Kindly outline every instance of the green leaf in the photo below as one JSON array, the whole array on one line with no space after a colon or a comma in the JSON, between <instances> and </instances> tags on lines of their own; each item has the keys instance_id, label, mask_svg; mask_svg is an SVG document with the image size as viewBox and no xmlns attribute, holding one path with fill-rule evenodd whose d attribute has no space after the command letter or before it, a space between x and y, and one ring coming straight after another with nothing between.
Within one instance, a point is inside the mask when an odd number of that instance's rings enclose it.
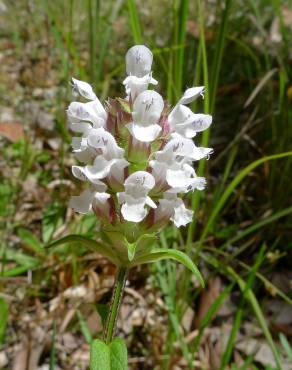
<instances>
[{"instance_id":1,"label":"green leaf","mask_svg":"<svg viewBox=\"0 0 292 370\"><path fill-rule=\"evenodd\" d=\"M46 248L50 248L55 247L68 243L78 243L86 245L88 248L97 252L109 259L113 264L118 265L119 265L119 261L116 258L114 254L108 245L103 244L99 242L84 236L79 235L71 234L60 239L46 246Z\"/></svg>"},{"instance_id":2,"label":"green leaf","mask_svg":"<svg viewBox=\"0 0 292 370\"><path fill-rule=\"evenodd\" d=\"M121 338L115 338L108 346L102 341L98 339L94 340L91 345L90 358L90 370L127 370L127 349L124 340Z\"/></svg>"},{"instance_id":3,"label":"green leaf","mask_svg":"<svg viewBox=\"0 0 292 370\"><path fill-rule=\"evenodd\" d=\"M44 250L42 244L36 236L30 231L24 228L19 228L17 232L22 241L29 246L38 254L44 255Z\"/></svg>"},{"instance_id":4,"label":"green leaf","mask_svg":"<svg viewBox=\"0 0 292 370\"><path fill-rule=\"evenodd\" d=\"M137 243L137 242L132 243L128 242L126 238L124 238L125 243L127 247L128 253L128 258L130 262L134 259Z\"/></svg>"},{"instance_id":5,"label":"green leaf","mask_svg":"<svg viewBox=\"0 0 292 370\"><path fill-rule=\"evenodd\" d=\"M157 239L155 235L156 234L142 234L134 243L130 243L125 237L124 240L128 250L128 258L130 262L132 262L135 256L137 250L141 249L144 251L145 251L145 247L143 243L143 242L147 241L148 246L152 247L152 243ZM148 250L150 249L148 248L147 248Z\"/></svg>"},{"instance_id":6,"label":"green leaf","mask_svg":"<svg viewBox=\"0 0 292 370\"><path fill-rule=\"evenodd\" d=\"M0 298L0 338L0 344L3 344L4 342L5 333L6 329L7 321L8 319L9 307L6 301L2 298Z\"/></svg>"},{"instance_id":7,"label":"green leaf","mask_svg":"<svg viewBox=\"0 0 292 370\"><path fill-rule=\"evenodd\" d=\"M177 261L181 263L193 272L200 282L201 286L203 287L205 286L203 278L200 272L196 266L190 258L190 257L181 251L176 250L172 249L160 249L158 250L154 250L151 252L141 256L134 261L133 266L141 264L154 262L165 259L172 259Z\"/></svg>"},{"instance_id":8,"label":"green leaf","mask_svg":"<svg viewBox=\"0 0 292 370\"><path fill-rule=\"evenodd\" d=\"M104 327L108 316L108 306L105 304L104 304L99 303L95 305L97 311L100 316L102 323L102 324Z\"/></svg>"},{"instance_id":9,"label":"green leaf","mask_svg":"<svg viewBox=\"0 0 292 370\"><path fill-rule=\"evenodd\" d=\"M90 354L90 370L111 370L110 349L104 342L98 339L94 339L91 345Z\"/></svg>"},{"instance_id":10,"label":"green leaf","mask_svg":"<svg viewBox=\"0 0 292 370\"><path fill-rule=\"evenodd\" d=\"M292 349L287 339L284 334L280 333L279 336L281 343L287 354L290 360L292 361Z\"/></svg>"},{"instance_id":11,"label":"green leaf","mask_svg":"<svg viewBox=\"0 0 292 370\"><path fill-rule=\"evenodd\" d=\"M127 365L127 348L125 342L122 338L115 338L110 345L110 354L111 370L127 370L128 366Z\"/></svg>"},{"instance_id":12,"label":"green leaf","mask_svg":"<svg viewBox=\"0 0 292 370\"><path fill-rule=\"evenodd\" d=\"M90 344L92 341L92 336L89 328L84 317L80 311L80 310L77 309L76 313L77 313L78 318L80 326L81 331L87 343Z\"/></svg>"},{"instance_id":13,"label":"green leaf","mask_svg":"<svg viewBox=\"0 0 292 370\"><path fill-rule=\"evenodd\" d=\"M42 238L44 242L45 243L46 243L50 242L53 235L56 229L62 225L64 221L64 217L65 209L58 202L54 202L49 204L47 208L45 209L42 220Z\"/></svg>"}]
</instances>

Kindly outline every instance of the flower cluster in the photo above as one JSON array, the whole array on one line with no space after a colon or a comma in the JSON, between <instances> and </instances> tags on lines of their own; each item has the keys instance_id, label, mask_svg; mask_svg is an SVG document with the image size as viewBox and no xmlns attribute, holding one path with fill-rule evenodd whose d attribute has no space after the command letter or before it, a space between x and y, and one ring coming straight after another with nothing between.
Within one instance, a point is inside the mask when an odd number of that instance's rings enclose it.
<instances>
[{"instance_id":1,"label":"flower cluster","mask_svg":"<svg viewBox=\"0 0 292 370\"><path fill-rule=\"evenodd\" d=\"M127 76L123 83L126 91L126 98L109 99L103 106L88 83L72 79L73 92L88 102L72 102L69 106L67 112L70 129L79 135L72 139L73 152L81 165L71 167L75 177L88 183L88 187L78 196L73 196L70 201L70 205L76 212L85 213L93 210L105 229L113 227L125 235L125 227L131 235L139 228L139 232L154 232L172 220L177 227L184 226L192 221L193 211L185 207L182 197L185 193L196 190L203 190L206 184L205 178L197 176L193 166L194 162L207 157L212 153L212 149L195 146L193 139L196 134L208 128L212 122L212 116L193 113L187 105L204 94L204 87L193 87L186 90L181 98L172 110L157 91L148 89L149 85L157 85L157 81L152 76L152 68L153 55L147 47L137 44L126 53L126 68Z\"/></svg>"}]
</instances>

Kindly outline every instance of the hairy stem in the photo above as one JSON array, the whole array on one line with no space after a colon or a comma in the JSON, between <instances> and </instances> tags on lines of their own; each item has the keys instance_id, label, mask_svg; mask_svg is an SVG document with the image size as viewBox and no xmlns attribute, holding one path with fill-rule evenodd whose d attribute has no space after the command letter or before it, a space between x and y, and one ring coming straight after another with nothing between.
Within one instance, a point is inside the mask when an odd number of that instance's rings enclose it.
<instances>
[{"instance_id":1,"label":"hairy stem","mask_svg":"<svg viewBox=\"0 0 292 370\"><path fill-rule=\"evenodd\" d=\"M124 267L120 267L117 271L115 284L111 302L109 314L108 315L104 333L104 340L108 345L112 341L116 325L122 299L125 284L127 275L128 269Z\"/></svg>"}]
</instances>

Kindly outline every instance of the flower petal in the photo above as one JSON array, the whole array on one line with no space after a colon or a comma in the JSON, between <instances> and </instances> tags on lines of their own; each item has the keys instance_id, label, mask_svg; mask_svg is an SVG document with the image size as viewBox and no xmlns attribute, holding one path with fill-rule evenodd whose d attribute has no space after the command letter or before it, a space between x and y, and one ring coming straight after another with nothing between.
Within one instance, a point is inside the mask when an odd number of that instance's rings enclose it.
<instances>
[{"instance_id":1,"label":"flower petal","mask_svg":"<svg viewBox=\"0 0 292 370\"><path fill-rule=\"evenodd\" d=\"M138 140L142 142L151 142L155 140L159 135L162 129L158 124L152 124L148 126L143 126L138 124L132 123L130 123L126 125L126 126L130 132L133 137L137 140Z\"/></svg>"},{"instance_id":2,"label":"flower petal","mask_svg":"<svg viewBox=\"0 0 292 370\"><path fill-rule=\"evenodd\" d=\"M179 103L172 111L169 115L168 119L171 129L175 131L179 134L187 138L191 138L195 136L197 132L203 131L211 126L212 120L212 116L203 114L195 114L187 107Z\"/></svg>"},{"instance_id":3,"label":"flower petal","mask_svg":"<svg viewBox=\"0 0 292 370\"><path fill-rule=\"evenodd\" d=\"M89 100L93 100L97 98L91 86L86 82L78 80L74 78L72 78L71 83L73 88L73 92L76 93Z\"/></svg>"},{"instance_id":4,"label":"flower petal","mask_svg":"<svg viewBox=\"0 0 292 370\"><path fill-rule=\"evenodd\" d=\"M155 186L155 180L153 176L149 172L143 171L137 171L133 173L126 179L125 183L125 187L126 189L130 186L134 186L138 188L141 187L149 191Z\"/></svg>"},{"instance_id":5,"label":"flower petal","mask_svg":"<svg viewBox=\"0 0 292 370\"><path fill-rule=\"evenodd\" d=\"M92 208L92 203L95 193L91 192L89 189L85 189L79 196L72 196L69 202L69 207L74 209L75 211L79 213L84 214L88 213Z\"/></svg>"},{"instance_id":6,"label":"flower petal","mask_svg":"<svg viewBox=\"0 0 292 370\"><path fill-rule=\"evenodd\" d=\"M134 122L140 124L144 126L155 124L159 121L159 119L164 107L164 102L162 96L155 91L151 90L147 90L139 94L135 100L133 106L133 112L132 114Z\"/></svg>"},{"instance_id":7,"label":"flower petal","mask_svg":"<svg viewBox=\"0 0 292 370\"><path fill-rule=\"evenodd\" d=\"M153 200L148 196L146 198L145 204L152 208L157 208L157 206Z\"/></svg>"},{"instance_id":8,"label":"flower petal","mask_svg":"<svg viewBox=\"0 0 292 370\"><path fill-rule=\"evenodd\" d=\"M102 179L106 177L107 177L110 172L112 165L118 160L116 159L107 160L102 156L97 156L94 161L94 164L91 166L87 165L85 168L85 175L88 179L90 181L94 183L97 179Z\"/></svg>"},{"instance_id":9,"label":"flower petal","mask_svg":"<svg viewBox=\"0 0 292 370\"><path fill-rule=\"evenodd\" d=\"M153 59L153 55L152 53L146 46L142 45L135 45L129 49L126 55L126 70L128 75L133 75L138 77L142 77L149 73L151 70L152 63Z\"/></svg>"},{"instance_id":10,"label":"flower petal","mask_svg":"<svg viewBox=\"0 0 292 370\"><path fill-rule=\"evenodd\" d=\"M147 211L144 206L144 203L140 204L139 203L135 204L132 204L124 203L121 208L121 212L125 220L133 222L137 222L136 223L141 221L146 217L147 213Z\"/></svg>"},{"instance_id":11,"label":"flower petal","mask_svg":"<svg viewBox=\"0 0 292 370\"><path fill-rule=\"evenodd\" d=\"M106 131L102 128L96 128L98 129L94 129L90 130L88 137L88 142L89 146L90 146L97 149L101 149L103 153L108 159L115 158L121 158L124 154L124 149L120 148L117 144L115 139L113 135Z\"/></svg>"},{"instance_id":12,"label":"flower petal","mask_svg":"<svg viewBox=\"0 0 292 370\"><path fill-rule=\"evenodd\" d=\"M186 208L182 200L180 199L178 199L177 203L174 208L174 214L171 218L171 221L173 221L176 227L185 226L189 223L192 222L194 212L192 210L186 209Z\"/></svg>"},{"instance_id":13,"label":"flower petal","mask_svg":"<svg viewBox=\"0 0 292 370\"><path fill-rule=\"evenodd\" d=\"M153 78L152 77L151 73L148 74L140 78L132 75L128 76L123 82L125 86L126 91L127 95L131 95L132 101L134 101L137 96L144 91L147 90L149 84L156 85L158 84L158 81Z\"/></svg>"},{"instance_id":14,"label":"flower petal","mask_svg":"<svg viewBox=\"0 0 292 370\"><path fill-rule=\"evenodd\" d=\"M107 117L107 114L100 102L97 98L94 100L86 103L76 102L72 102L69 106L67 112L68 119L72 123L77 123L81 121L87 121L93 123L95 127L101 127L105 126L105 122Z\"/></svg>"},{"instance_id":15,"label":"flower petal","mask_svg":"<svg viewBox=\"0 0 292 370\"><path fill-rule=\"evenodd\" d=\"M193 87L186 90L183 95L178 104L188 104L195 100L200 94L203 98L204 97L203 92L204 94L205 88L204 86L200 86L198 87Z\"/></svg>"},{"instance_id":16,"label":"flower petal","mask_svg":"<svg viewBox=\"0 0 292 370\"><path fill-rule=\"evenodd\" d=\"M92 125L90 123L84 122L69 122L69 129L73 131L74 132L83 133L81 134L87 135L92 128Z\"/></svg>"},{"instance_id":17,"label":"flower petal","mask_svg":"<svg viewBox=\"0 0 292 370\"><path fill-rule=\"evenodd\" d=\"M110 194L103 192L97 192L94 197L92 203L92 208L96 216L100 217L103 221L110 222L110 206L109 202Z\"/></svg>"}]
</instances>

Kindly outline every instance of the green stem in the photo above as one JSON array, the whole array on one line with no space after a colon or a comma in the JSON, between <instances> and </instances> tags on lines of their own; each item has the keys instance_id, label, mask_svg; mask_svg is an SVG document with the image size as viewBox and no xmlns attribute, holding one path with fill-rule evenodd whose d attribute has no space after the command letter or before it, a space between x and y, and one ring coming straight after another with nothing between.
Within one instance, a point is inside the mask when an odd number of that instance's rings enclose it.
<instances>
[{"instance_id":1,"label":"green stem","mask_svg":"<svg viewBox=\"0 0 292 370\"><path fill-rule=\"evenodd\" d=\"M110 309L107 320L104 333L104 340L108 345L112 340L116 325L123 294L125 284L128 270L124 267L120 267L117 271L116 279L110 307Z\"/></svg>"}]
</instances>

